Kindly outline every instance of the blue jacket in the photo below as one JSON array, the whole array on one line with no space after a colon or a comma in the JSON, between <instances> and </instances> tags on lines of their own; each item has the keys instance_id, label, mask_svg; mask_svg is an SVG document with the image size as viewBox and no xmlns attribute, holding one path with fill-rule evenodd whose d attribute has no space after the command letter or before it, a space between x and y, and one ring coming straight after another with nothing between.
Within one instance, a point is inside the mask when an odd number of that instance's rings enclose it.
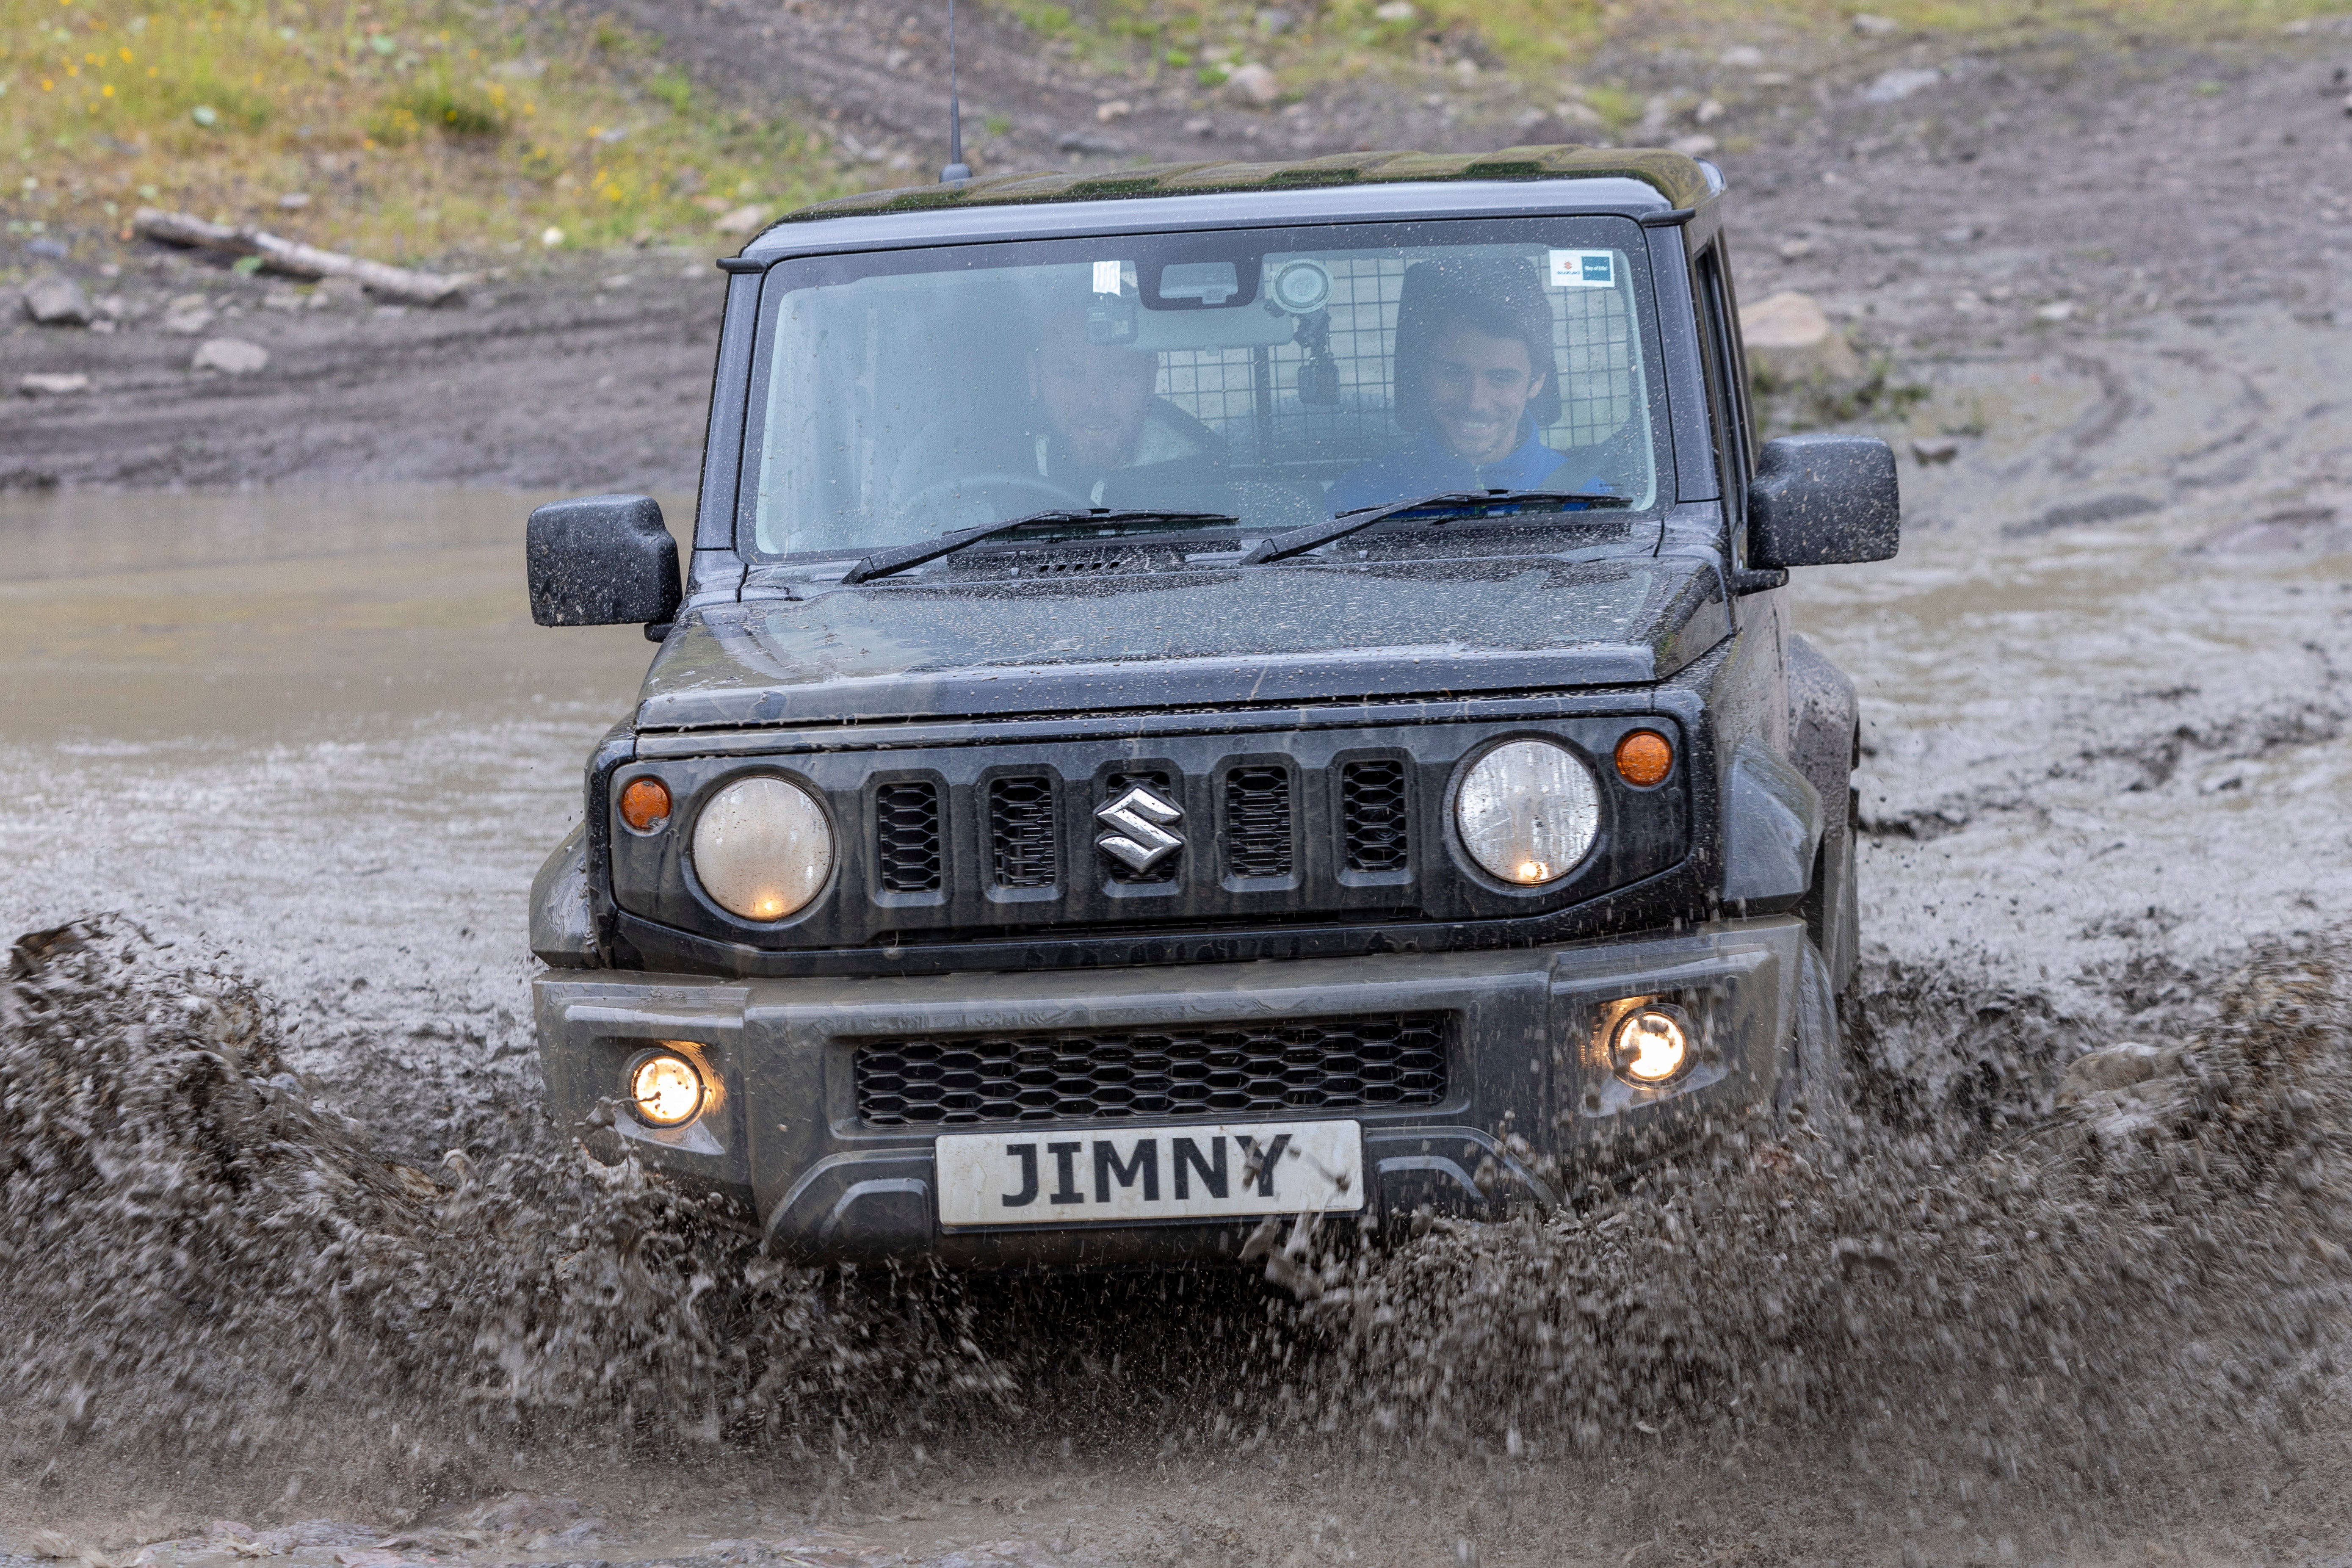
<instances>
[{"instance_id":1,"label":"blue jacket","mask_svg":"<svg viewBox=\"0 0 2352 1568\"><path fill-rule=\"evenodd\" d=\"M1331 514L1370 506L1387 505L1442 492L1474 491L1491 488L1560 489L1579 493L1612 493L1612 488L1596 473L1571 483L1563 468L1566 456L1541 444L1530 422L1521 444L1504 458L1480 468L1446 448L1433 431L1425 431L1413 441L1362 464L1344 474L1328 493L1327 505Z\"/></svg>"}]
</instances>

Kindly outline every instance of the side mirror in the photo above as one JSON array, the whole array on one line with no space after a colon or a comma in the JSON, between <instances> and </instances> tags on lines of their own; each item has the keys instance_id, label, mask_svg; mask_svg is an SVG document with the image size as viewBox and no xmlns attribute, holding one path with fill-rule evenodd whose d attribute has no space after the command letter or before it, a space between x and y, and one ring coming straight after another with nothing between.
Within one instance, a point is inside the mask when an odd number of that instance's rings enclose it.
<instances>
[{"instance_id":1,"label":"side mirror","mask_svg":"<svg viewBox=\"0 0 2352 1568\"><path fill-rule=\"evenodd\" d=\"M529 520L526 541L529 589L534 623L548 626L662 624L672 621L682 600L677 549L655 500L639 495L604 495L554 502L533 510Z\"/></svg>"},{"instance_id":2,"label":"side mirror","mask_svg":"<svg viewBox=\"0 0 2352 1568\"><path fill-rule=\"evenodd\" d=\"M1872 437L1832 433L1784 437L1766 443L1748 497L1749 565L1766 569L1886 560L1897 554L1900 534L1900 501L1895 459L1886 442Z\"/></svg>"}]
</instances>

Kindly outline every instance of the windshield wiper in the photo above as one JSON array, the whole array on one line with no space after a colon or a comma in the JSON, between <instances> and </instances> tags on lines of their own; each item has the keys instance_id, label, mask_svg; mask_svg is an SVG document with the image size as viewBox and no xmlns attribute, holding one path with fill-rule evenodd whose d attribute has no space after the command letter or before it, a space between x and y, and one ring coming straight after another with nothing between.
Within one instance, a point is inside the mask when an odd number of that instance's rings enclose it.
<instances>
[{"instance_id":1,"label":"windshield wiper","mask_svg":"<svg viewBox=\"0 0 2352 1568\"><path fill-rule=\"evenodd\" d=\"M839 581L848 586L877 579L948 555L982 540L1034 526L1096 526L1235 523L1238 518L1215 512L1128 510L1048 510L943 534L932 540L878 552L856 561Z\"/></svg>"},{"instance_id":2,"label":"windshield wiper","mask_svg":"<svg viewBox=\"0 0 2352 1568\"><path fill-rule=\"evenodd\" d=\"M1355 509L1320 523L1307 525L1268 537L1242 557L1244 565L1279 561L1314 550L1319 546L1399 517L1418 517L1435 523L1460 518L1517 515L1524 512L1579 510L1593 508L1623 508L1632 504L1628 498L1613 495L1497 489L1485 491L1443 493L1382 506Z\"/></svg>"}]
</instances>

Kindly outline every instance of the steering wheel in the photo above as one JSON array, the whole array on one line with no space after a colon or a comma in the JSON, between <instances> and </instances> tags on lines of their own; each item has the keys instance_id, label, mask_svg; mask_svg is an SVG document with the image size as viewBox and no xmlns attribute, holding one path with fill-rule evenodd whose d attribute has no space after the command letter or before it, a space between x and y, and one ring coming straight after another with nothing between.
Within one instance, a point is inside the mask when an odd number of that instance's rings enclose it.
<instances>
[{"instance_id":1,"label":"steering wheel","mask_svg":"<svg viewBox=\"0 0 2352 1568\"><path fill-rule=\"evenodd\" d=\"M991 472L944 479L926 485L901 504L902 512L917 512L949 498L968 499L970 492L982 490L1012 490L1043 498L1046 504L1008 511L1007 516L1018 516L1024 510L1066 510L1085 512L1092 504L1087 499L1041 477L1008 472Z\"/></svg>"}]
</instances>

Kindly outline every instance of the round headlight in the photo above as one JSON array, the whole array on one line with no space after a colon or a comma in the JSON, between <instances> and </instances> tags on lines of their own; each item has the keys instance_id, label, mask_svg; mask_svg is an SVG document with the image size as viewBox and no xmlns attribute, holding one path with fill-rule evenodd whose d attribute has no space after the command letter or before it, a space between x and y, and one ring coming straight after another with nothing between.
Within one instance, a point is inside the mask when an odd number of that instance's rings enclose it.
<instances>
[{"instance_id":1,"label":"round headlight","mask_svg":"<svg viewBox=\"0 0 2352 1568\"><path fill-rule=\"evenodd\" d=\"M1465 849L1481 868L1503 881L1535 887L1561 879L1583 858L1598 833L1598 790L1589 768L1566 748L1549 742L1528 740L1502 744L1481 758L1465 776L1456 802L1456 825Z\"/></svg>"},{"instance_id":2,"label":"round headlight","mask_svg":"<svg viewBox=\"0 0 2352 1568\"><path fill-rule=\"evenodd\" d=\"M761 776L740 780L719 792L700 811L692 837L693 868L704 889L721 907L745 920L777 921L803 908L824 889L832 869L835 852L832 832L821 807L806 790L780 777Z\"/></svg>"}]
</instances>

